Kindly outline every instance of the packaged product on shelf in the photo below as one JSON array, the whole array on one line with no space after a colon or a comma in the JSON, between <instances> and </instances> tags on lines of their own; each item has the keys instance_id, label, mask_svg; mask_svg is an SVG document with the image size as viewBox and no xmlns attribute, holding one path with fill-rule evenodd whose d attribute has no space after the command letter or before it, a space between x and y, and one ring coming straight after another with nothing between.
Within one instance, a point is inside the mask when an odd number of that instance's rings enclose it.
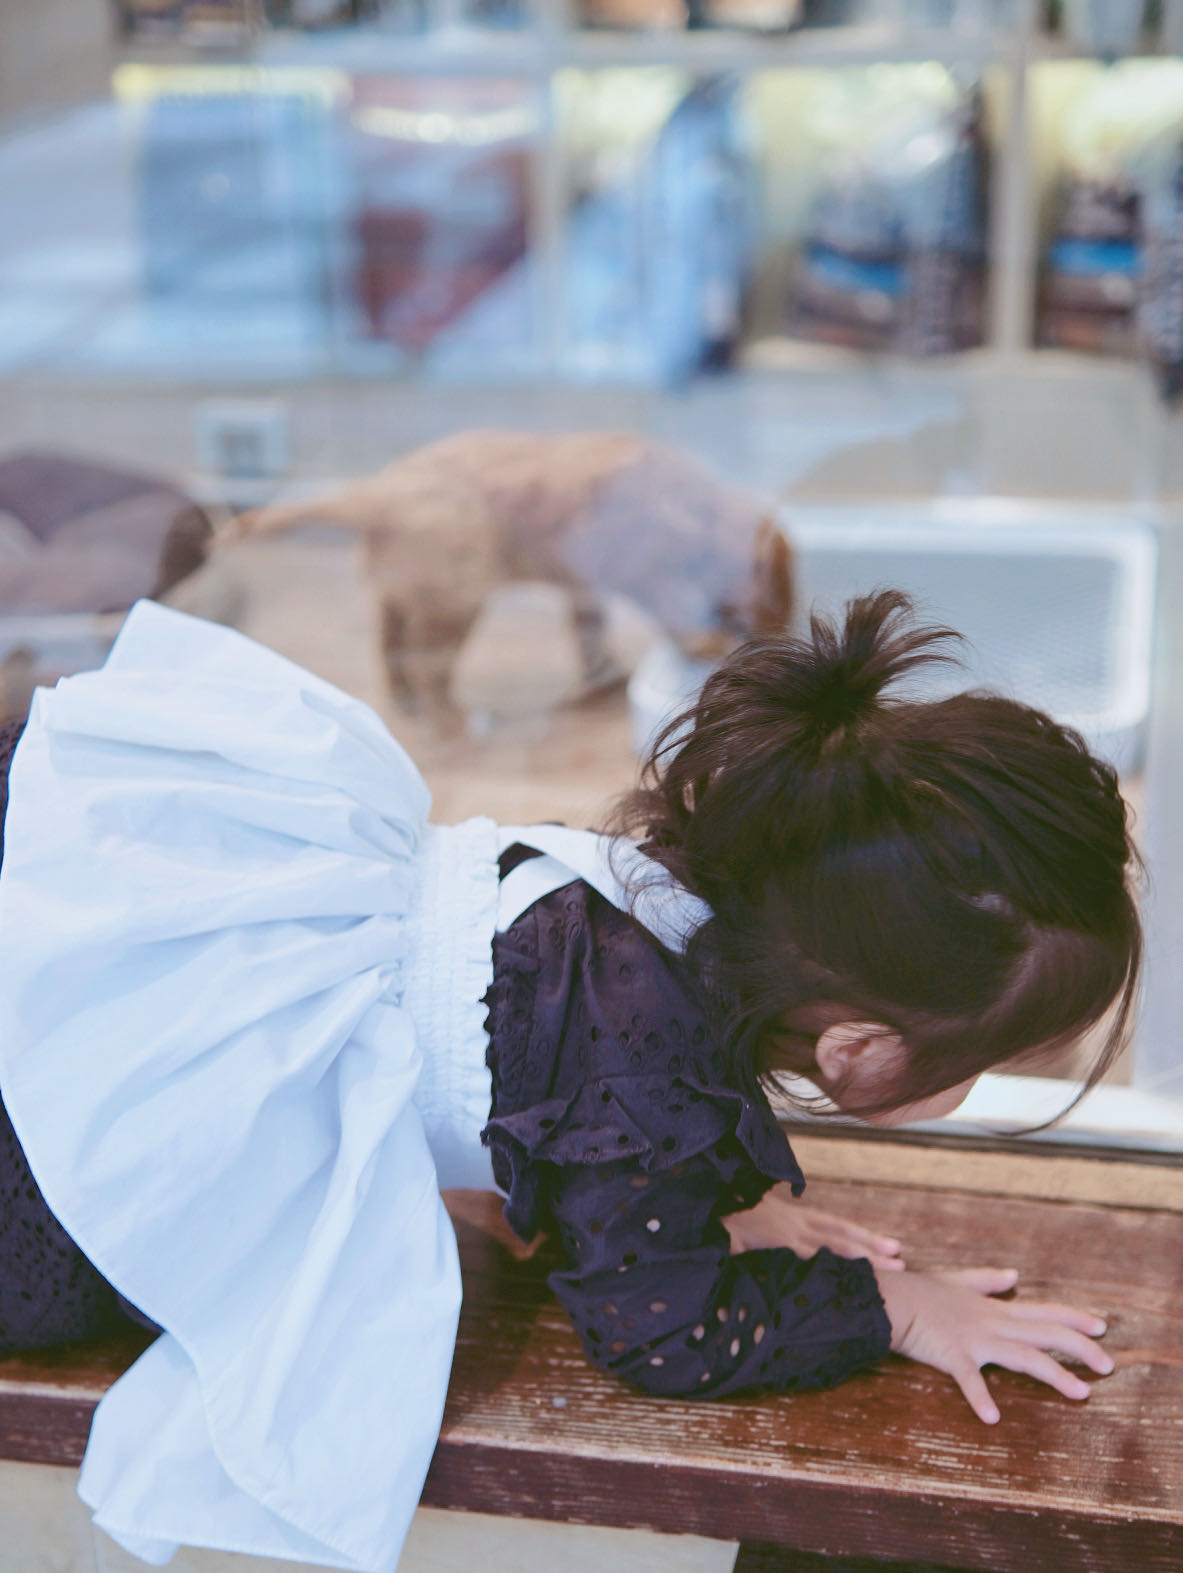
<instances>
[{"instance_id":1,"label":"packaged product on shelf","mask_svg":"<svg viewBox=\"0 0 1183 1573\"><path fill-rule=\"evenodd\" d=\"M189 91L191 70L174 92L166 75L141 115L137 165L143 288L123 349L158 366L273 364L266 358L282 352L287 363L325 343L329 330L327 262L337 181L331 149L329 108L316 91L249 92L233 71L224 76L215 67L200 77L200 91Z\"/></svg>"},{"instance_id":2,"label":"packaged product on shelf","mask_svg":"<svg viewBox=\"0 0 1183 1573\"><path fill-rule=\"evenodd\" d=\"M686 27L688 21L688 10L686 0L578 0L577 15L582 24L589 27L625 29L674 29Z\"/></svg>"},{"instance_id":3,"label":"packaged product on shelf","mask_svg":"<svg viewBox=\"0 0 1183 1573\"><path fill-rule=\"evenodd\" d=\"M267 21L273 25L311 30L352 24L373 19L380 13L380 0L264 0L264 10Z\"/></svg>"},{"instance_id":4,"label":"packaged product on shelf","mask_svg":"<svg viewBox=\"0 0 1183 1573\"><path fill-rule=\"evenodd\" d=\"M464 18L467 23L475 27L495 29L515 29L524 27L529 20L529 12L524 0L469 0L464 9Z\"/></svg>"},{"instance_id":5,"label":"packaged product on shelf","mask_svg":"<svg viewBox=\"0 0 1183 1573\"><path fill-rule=\"evenodd\" d=\"M816 94L815 111L826 129L818 135L813 190L792 257L782 326L792 335L865 351L891 350L920 355L944 354L980 344L983 333L986 159L980 93L960 93L945 72L924 67L884 72L835 72Z\"/></svg>"},{"instance_id":6,"label":"packaged product on shelf","mask_svg":"<svg viewBox=\"0 0 1183 1573\"><path fill-rule=\"evenodd\" d=\"M1183 8L1173 0L1160 0L1157 40L1159 49L1164 56L1171 56L1183 55Z\"/></svg>"},{"instance_id":7,"label":"packaged product on shelf","mask_svg":"<svg viewBox=\"0 0 1183 1573\"><path fill-rule=\"evenodd\" d=\"M1137 60L1088 69L1072 101L1048 113L1055 126L1058 173L1053 188L1051 236L1044 250L1037 302L1036 340L1041 345L1129 357L1142 354L1152 363L1168 396L1175 398L1183 381L1183 169L1183 64L1176 61Z\"/></svg>"},{"instance_id":8,"label":"packaged product on shelf","mask_svg":"<svg viewBox=\"0 0 1183 1573\"><path fill-rule=\"evenodd\" d=\"M1036 338L1041 345L1128 356L1135 348L1134 319L1141 251L1138 195L1127 176L1116 175L1109 180L1080 178L1066 180L1061 196L1062 208L1055 235L1047 250L1040 283Z\"/></svg>"},{"instance_id":9,"label":"packaged product on shelf","mask_svg":"<svg viewBox=\"0 0 1183 1573\"><path fill-rule=\"evenodd\" d=\"M578 15L584 26L629 29L694 29L710 27L780 33L791 28L849 25L863 20L875 10L875 0L579 0Z\"/></svg>"},{"instance_id":10,"label":"packaged product on shelf","mask_svg":"<svg viewBox=\"0 0 1183 1573\"><path fill-rule=\"evenodd\" d=\"M900 333L897 347L910 354L937 355L981 344L984 333L984 292L987 152L983 129L983 108L980 93L975 90L933 128L927 160L916 158L921 167L901 187L906 262Z\"/></svg>"},{"instance_id":11,"label":"packaged product on shelf","mask_svg":"<svg viewBox=\"0 0 1183 1573\"><path fill-rule=\"evenodd\" d=\"M1142 223L1143 231L1143 269L1138 310L1138 331L1140 346L1154 372L1163 398L1172 403L1183 395L1183 102L1179 123L1157 137L1139 162L1143 183Z\"/></svg>"},{"instance_id":12,"label":"packaged product on shelf","mask_svg":"<svg viewBox=\"0 0 1183 1573\"><path fill-rule=\"evenodd\" d=\"M134 39L181 34L194 42L216 44L237 42L249 33L253 21L251 0L114 0L117 27L123 35Z\"/></svg>"},{"instance_id":13,"label":"packaged product on shelf","mask_svg":"<svg viewBox=\"0 0 1183 1573\"><path fill-rule=\"evenodd\" d=\"M807 23L808 0L688 0L688 25L740 29L763 32L778 32Z\"/></svg>"},{"instance_id":14,"label":"packaged product on shelf","mask_svg":"<svg viewBox=\"0 0 1183 1573\"><path fill-rule=\"evenodd\" d=\"M735 347L753 246L753 199L750 158L740 107L740 85L728 75L694 80L674 71L585 73L565 79L562 125L572 186L564 256L566 367L576 376L676 382L704 367L725 365Z\"/></svg>"},{"instance_id":15,"label":"packaged product on shelf","mask_svg":"<svg viewBox=\"0 0 1183 1573\"><path fill-rule=\"evenodd\" d=\"M113 0L113 8L117 27L120 33L130 38L149 37L159 34L175 33L179 31L183 9L183 0Z\"/></svg>"},{"instance_id":16,"label":"packaged product on shelf","mask_svg":"<svg viewBox=\"0 0 1183 1573\"><path fill-rule=\"evenodd\" d=\"M1027 27L1024 18L1025 0L882 0L879 9L887 14L899 17L905 28L950 28L963 38L1006 38L1019 28Z\"/></svg>"},{"instance_id":17,"label":"packaged product on shelf","mask_svg":"<svg viewBox=\"0 0 1183 1573\"><path fill-rule=\"evenodd\" d=\"M868 13L873 14L876 7L875 0L802 0L800 19L801 24L808 27L822 27L851 25L867 19Z\"/></svg>"},{"instance_id":18,"label":"packaged product on shelf","mask_svg":"<svg viewBox=\"0 0 1183 1573\"><path fill-rule=\"evenodd\" d=\"M793 276L788 314L789 329L802 336L850 347L872 350L889 348L900 331L903 285L903 246L899 214L886 193L872 185L837 185L814 210Z\"/></svg>"},{"instance_id":19,"label":"packaged product on shelf","mask_svg":"<svg viewBox=\"0 0 1183 1573\"><path fill-rule=\"evenodd\" d=\"M1065 35L1076 48L1103 56L1114 57L1135 53L1141 44L1148 11L1157 8L1146 0L1059 0L1061 25Z\"/></svg>"},{"instance_id":20,"label":"packaged product on shelf","mask_svg":"<svg viewBox=\"0 0 1183 1573\"><path fill-rule=\"evenodd\" d=\"M353 180L351 279L362 335L388 341L413 356L425 353L440 334L525 261L529 239L533 153L540 118L531 87L518 82L484 78L364 79L356 81L346 134ZM521 335L524 326L516 319L505 331Z\"/></svg>"}]
</instances>

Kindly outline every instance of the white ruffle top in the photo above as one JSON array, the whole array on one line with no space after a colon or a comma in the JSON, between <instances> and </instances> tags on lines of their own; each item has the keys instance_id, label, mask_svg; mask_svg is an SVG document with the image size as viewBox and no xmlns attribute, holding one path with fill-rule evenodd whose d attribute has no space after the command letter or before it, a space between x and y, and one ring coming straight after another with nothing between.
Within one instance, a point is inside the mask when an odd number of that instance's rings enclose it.
<instances>
[{"instance_id":1,"label":"white ruffle top","mask_svg":"<svg viewBox=\"0 0 1183 1573\"><path fill-rule=\"evenodd\" d=\"M490 1108L483 1011L498 893L496 825L482 818L449 828L428 826L429 793L411 760L368 707L236 633L142 602L131 613L105 667L39 692L13 765L0 892L0 1082L13 1123L50 1208L105 1277L166 1330L100 1403L79 1483L99 1525L134 1553L159 1563L182 1542L366 1570L393 1569L437 1440L461 1298L456 1248L439 1187L493 1184L479 1135Z\"/></svg>"},{"instance_id":2,"label":"white ruffle top","mask_svg":"<svg viewBox=\"0 0 1183 1573\"><path fill-rule=\"evenodd\" d=\"M462 1293L456 1247L440 1188L494 1186L480 1138L490 1107L483 997L492 979L492 936L535 898L579 875L620 903L618 876L639 852L554 826L503 830L482 817L449 828L428 825L429 793L416 767L370 708L240 634L142 601L131 612L104 668L39 691L13 762L0 884L0 1082L12 1122L49 1207L100 1272L165 1331L99 1403L78 1487L100 1526L133 1553L159 1564L182 1544L392 1573L438 1437ZM633 911L671 947L708 914L684 892L646 885ZM523 838L545 853L498 884L498 851Z\"/></svg>"}]
</instances>

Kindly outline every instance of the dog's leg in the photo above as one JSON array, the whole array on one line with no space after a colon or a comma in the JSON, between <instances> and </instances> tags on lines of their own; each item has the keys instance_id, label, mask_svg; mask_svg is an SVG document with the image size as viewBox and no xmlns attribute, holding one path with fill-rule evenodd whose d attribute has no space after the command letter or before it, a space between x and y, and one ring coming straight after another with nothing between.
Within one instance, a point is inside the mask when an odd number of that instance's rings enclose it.
<instances>
[{"instance_id":1,"label":"dog's leg","mask_svg":"<svg viewBox=\"0 0 1183 1573\"><path fill-rule=\"evenodd\" d=\"M773 518L765 516L758 527L753 550L752 594L747 617L749 636L773 636L785 633L793 608L793 576L791 551L786 537Z\"/></svg>"},{"instance_id":2,"label":"dog's leg","mask_svg":"<svg viewBox=\"0 0 1183 1573\"><path fill-rule=\"evenodd\" d=\"M380 651L384 668L391 691L398 705L408 713L415 713L417 708L415 691L407 668L406 653L407 632L406 627L406 612L402 603L389 596L382 596L379 606L379 629Z\"/></svg>"},{"instance_id":3,"label":"dog's leg","mask_svg":"<svg viewBox=\"0 0 1183 1573\"><path fill-rule=\"evenodd\" d=\"M579 585L572 588L570 595L572 622L579 650L583 683L590 690L603 687L619 679L620 674L607 646L607 623L604 605L599 595L586 585Z\"/></svg>"},{"instance_id":4,"label":"dog's leg","mask_svg":"<svg viewBox=\"0 0 1183 1573\"><path fill-rule=\"evenodd\" d=\"M452 715L450 683L453 664L480 611L480 600L458 598L452 586L442 589L419 584L394 592L388 588L381 595L379 615L382 660L396 701L410 714L434 714L442 720Z\"/></svg>"}]
</instances>

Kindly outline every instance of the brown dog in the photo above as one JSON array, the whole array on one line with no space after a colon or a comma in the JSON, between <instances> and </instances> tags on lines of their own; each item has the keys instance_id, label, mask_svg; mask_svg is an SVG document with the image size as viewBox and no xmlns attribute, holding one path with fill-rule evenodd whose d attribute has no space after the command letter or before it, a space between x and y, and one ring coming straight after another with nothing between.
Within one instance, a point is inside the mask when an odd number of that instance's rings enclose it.
<instances>
[{"instance_id":1,"label":"brown dog","mask_svg":"<svg viewBox=\"0 0 1183 1573\"><path fill-rule=\"evenodd\" d=\"M325 499L256 509L237 520L236 534L257 537L306 523L330 523L357 531L365 542L366 570L380 599L382 650L393 689L405 707L446 706L451 666L490 589L517 580L548 580L569 590L588 688L620 676L607 659L603 639L603 597L626 596L659 623L686 653L700 658L721 656L736 640L784 628L791 606L791 566L787 543L756 500L722 484L687 455L627 433L595 432L549 435L503 431L466 431L413 451L377 474Z\"/></svg>"}]
</instances>

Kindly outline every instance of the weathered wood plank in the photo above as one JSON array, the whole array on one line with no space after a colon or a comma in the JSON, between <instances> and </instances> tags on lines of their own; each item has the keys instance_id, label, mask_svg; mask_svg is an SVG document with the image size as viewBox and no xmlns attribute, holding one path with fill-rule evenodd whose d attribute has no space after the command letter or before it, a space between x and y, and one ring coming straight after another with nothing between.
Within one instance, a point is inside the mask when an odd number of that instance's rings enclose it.
<instances>
[{"instance_id":1,"label":"weathered wood plank","mask_svg":"<svg viewBox=\"0 0 1183 1573\"><path fill-rule=\"evenodd\" d=\"M1078 1301L1108 1316L1117 1370L1080 1406L1010 1372L989 1375L1004 1416L998 1428L983 1428L945 1377L894 1358L830 1392L711 1403L646 1399L592 1370L545 1285L548 1251L521 1262L496 1234L496 1199L466 1200L456 1208L467 1293L444 1428L423 1499L433 1505L515 1515L692 1533L821 1555L1019 1573L1048 1566L1064 1573L1159 1573L1183 1568L1183 1219L1170 1213L824 1181L810 1188L816 1202L899 1233L916 1267L984 1262L1019 1267L1023 1293ZM0 1362L0 1455L72 1464L82 1455L90 1407L136 1349L134 1341L120 1348L61 1352L52 1359Z\"/></svg>"},{"instance_id":2,"label":"weathered wood plank","mask_svg":"<svg viewBox=\"0 0 1183 1573\"><path fill-rule=\"evenodd\" d=\"M1183 1212L1183 1160L1129 1162L1123 1156L1033 1153L1013 1146L1000 1151L874 1137L794 1132L790 1133L794 1150L810 1180L837 1180L1022 1197L1036 1200L1085 1202L1100 1206Z\"/></svg>"},{"instance_id":3,"label":"weathered wood plank","mask_svg":"<svg viewBox=\"0 0 1183 1573\"><path fill-rule=\"evenodd\" d=\"M1066 1573L1183 1567L1183 1220L1171 1214L827 1183L811 1188L816 1201L895 1231L917 1267L991 1261L1021 1268L1024 1293L1076 1300L1107 1314L1118 1372L1095 1385L1087 1406L1075 1405L1028 1379L998 1371L989 1377L1005 1416L997 1429L980 1426L946 1378L895 1359L829 1393L763 1398L724 1404L646 1400L589 1369L568 1326L542 1289L545 1256L524 1266L463 1228L472 1296L461 1333L452 1396L426 1499L445 1505L594 1521L789 1545L834 1555L875 1556L1004 1570L1054 1566Z\"/></svg>"},{"instance_id":4,"label":"weathered wood plank","mask_svg":"<svg viewBox=\"0 0 1183 1573\"><path fill-rule=\"evenodd\" d=\"M69 1466L80 1463L88 1435L92 1416L99 1398L150 1342L148 1333L133 1329L117 1338L94 1345L65 1346L0 1360L0 1459Z\"/></svg>"},{"instance_id":5,"label":"weathered wood plank","mask_svg":"<svg viewBox=\"0 0 1183 1573\"><path fill-rule=\"evenodd\" d=\"M889 1562L862 1558L833 1558L815 1553L788 1551L783 1548L745 1543L740 1548L731 1573L967 1573L964 1569L941 1568L933 1564Z\"/></svg>"}]
</instances>

